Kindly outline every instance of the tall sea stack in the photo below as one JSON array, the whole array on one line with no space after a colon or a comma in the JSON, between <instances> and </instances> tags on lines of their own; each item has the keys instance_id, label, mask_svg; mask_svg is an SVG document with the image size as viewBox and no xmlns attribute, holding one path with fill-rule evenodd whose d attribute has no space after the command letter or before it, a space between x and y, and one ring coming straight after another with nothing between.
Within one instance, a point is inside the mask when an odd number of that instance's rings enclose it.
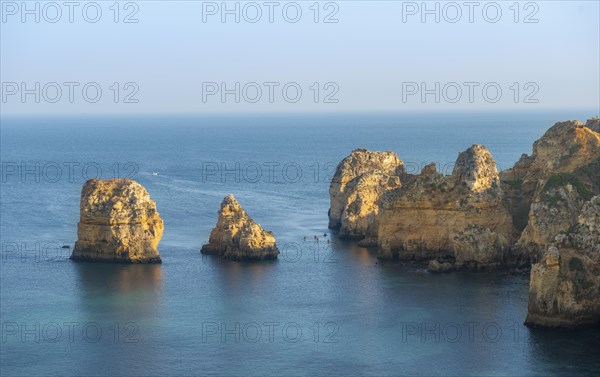
<instances>
[{"instance_id":1,"label":"tall sea stack","mask_svg":"<svg viewBox=\"0 0 600 377\"><path fill-rule=\"evenodd\" d=\"M85 183L81 192L80 207L80 220L78 224L78 239L70 259L100 262L135 263L162 263L157 247L163 234L164 224L157 211L155 201L151 200L149 194L143 186L131 179L118 179L104 180L92 179Z\"/></svg>"}]
</instances>

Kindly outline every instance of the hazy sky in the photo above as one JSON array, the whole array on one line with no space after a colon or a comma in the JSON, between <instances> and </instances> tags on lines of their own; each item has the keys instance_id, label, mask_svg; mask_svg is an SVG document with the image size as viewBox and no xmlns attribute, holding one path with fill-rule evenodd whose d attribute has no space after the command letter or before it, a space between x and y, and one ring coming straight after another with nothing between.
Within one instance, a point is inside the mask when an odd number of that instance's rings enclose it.
<instances>
[{"instance_id":1,"label":"hazy sky","mask_svg":"<svg viewBox=\"0 0 600 377\"><path fill-rule=\"evenodd\" d=\"M31 14L23 11L22 2L1 1L1 48L2 114L7 115L29 114L132 113L281 112L381 111L591 108L597 111L600 101L600 10L598 1L555 1L519 2L516 8L513 1L477 2L426 2L431 14L423 13L423 2L379 1L353 1L319 2L315 8L314 1L278 2L226 2L227 9L239 9L238 15L223 13L223 2L177 1L148 1L120 2L117 8L112 0L92 2L26 2ZM23 97L23 89L31 91Z\"/></svg>"}]
</instances>

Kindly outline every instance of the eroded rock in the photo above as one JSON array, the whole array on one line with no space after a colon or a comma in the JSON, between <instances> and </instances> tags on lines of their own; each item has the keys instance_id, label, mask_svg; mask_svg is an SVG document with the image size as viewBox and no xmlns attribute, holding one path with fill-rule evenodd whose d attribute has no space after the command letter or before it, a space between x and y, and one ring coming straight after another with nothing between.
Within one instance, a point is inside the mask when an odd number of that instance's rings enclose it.
<instances>
[{"instance_id":1,"label":"eroded rock","mask_svg":"<svg viewBox=\"0 0 600 377\"><path fill-rule=\"evenodd\" d=\"M554 174L574 171L576 169L600 157L600 135L598 131L599 120L594 118L587 121L585 125L578 121L569 121L556 123L553 127L547 130L545 134L533 144L533 152L531 156L523 155L513 168L502 172L503 180L520 179L526 184L532 183L537 185L540 181L544 181Z\"/></svg>"},{"instance_id":2,"label":"eroded rock","mask_svg":"<svg viewBox=\"0 0 600 377\"><path fill-rule=\"evenodd\" d=\"M370 246L377 242L380 258L387 259L420 260L451 264L453 269L479 270L506 267L519 270L526 269L540 259L557 234L571 230L576 226L583 206L591 197L600 193L600 119L595 118L587 121L585 125L577 121L558 122L534 143L532 155L524 154L514 167L499 174L494 160L486 147L475 145L459 154L452 174L448 176L438 173L435 164L426 165L418 175L406 174L404 166L394 153L386 152L370 152L363 149L355 151L340 163L330 187L331 207L329 213L330 227L340 229L339 237L358 239L361 246Z\"/></svg>"},{"instance_id":3,"label":"eroded rock","mask_svg":"<svg viewBox=\"0 0 600 377\"><path fill-rule=\"evenodd\" d=\"M226 259L239 260L255 260L276 259L279 252L276 245L276 240L274 236L271 232L263 230L261 226L253 221L238 202L233 195L229 195L223 199L218 215L218 220L215 228L211 231L208 243L202 246L201 252L207 254L218 255Z\"/></svg>"},{"instance_id":4,"label":"eroded rock","mask_svg":"<svg viewBox=\"0 0 600 377\"><path fill-rule=\"evenodd\" d=\"M556 187L549 187L543 188L535 198L530 207L530 211L528 217L528 223L521 236L516 246L517 250L527 258L535 262L539 261L544 251L554 240L557 234L565 232L577 224L578 217L586 199L569 183L565 183Z\"/></svg>"},{"instance_id":5,"label":"eroded rock","mask_svg":"<svg viewBox=\"0 0 600 377\"><path fill-rule=\"evenodd\" d=\"M575 228L565 233L560 233L555 239L553 245L548 248L541 262L532 266L530 280L528 312L526 324L534 326L547 327L563 327L570 328L591 325L596 325L600 323L600 196L596 196L584 205Z\"/></svg>"},{"instance_id":6,"label":"eroded rock","mask_svg":"<svg viewBox=\"0 0 600 377\"><path fill-rule=\"evenodd\" d=\"M346 238L361 239L365 237L377 237L377 217L379 210L379 198L386 192L401 186L400 177L388 175L377 171L363 174L348 182L345 188L345 204L342 212L341 225L339 231L339 237Z\"/></svg>"},{"instance_id":7,"label":"eroded rock","mask_svg":"<svg viewBox=\"0 0 600 377\"><path fill-rule=\"evenodd\" d=\"M495 161L487 148L481 145L474 145L458 155L452 174L454 178L461 181L467 185L468 189L472 192L479 192L498 187L499 177Z\"/></svg>"},{"instance_id":8,"label":"eroded rock","mask_svg":"<svg viewBox=\"0 0 600 377\"><path fill-rule=\"evenodd\" d=\"M523 156L513 169L502 173L503 178L507 184L504 188L508 193L509 203L515 222L525 224L520 238L515 246L514 255L528 263L537 262L559 232L563 232L576 225L578 216L584 203L595 195L600 194L600 134L598 130L600 119L589 119L585 125L577 121L559 122L547 131L534 145L532 156Z\"/></svg>"},{"instance_id":9,"label":"eroded rock","mask_svg":"<svg viewBox=\"0 0 600 377\"><path fill-rule=\"evenodd\" d=\"M493 268L501 264L505 252L515 237L515 232L510 214L502 202L502 193L495 161L484 146L474 145L459 155L451 176L445 176L437 172L434 164L426 166L416 178L404 184L401 188L387 192L382 198L378 221L378 235L379 257L385 259L418 260L436 260L455 259L457 268Z\"/></svg>"},{"instance_id":10,"label":"eroded rock","mask_svg":"<svg viewBox=\"0 0 600 377\"><path fill-rule=\"evenodd\" d=\"M378 207L376 203L380 195L386 190L400 185L400 177L404 172L403 163L394 152L375 152L364 149L356 149L338 165L330 186L329 229L339 229L342 237L346 235L357 238L363 238L369 230L375 230L374 219ZM346 218L345 223L342 218Z\"/></svg>"},{"instance_id":11,"label":"eroded rock","mask_svg":"<svg viewBox=\"0 0 600 377\"><path fill-rule=\"evenodd\" d=\"M440 262L436 260L430 260L428 264L428 270L431 272L441 273L445 273L450 272L454 270L454 267L451 263L447 262Z\"/></svg>"},{"instance_id":12,"label":"eroded rock","mask_svg":"<svg viewBox=\"0 0 600 377\"><path fill-rule=\"evenodd\" d=\"M152 200L144 187L132 179L118 179L104 180L92 179L85 183L81 192L80 207L80 220L78 224L78 238L70 259L105 262L142 263L160 263L161 259L157 248L163 233L164 225L163 221L156 210L156 203Z\"/></svg>"}]
</instances>

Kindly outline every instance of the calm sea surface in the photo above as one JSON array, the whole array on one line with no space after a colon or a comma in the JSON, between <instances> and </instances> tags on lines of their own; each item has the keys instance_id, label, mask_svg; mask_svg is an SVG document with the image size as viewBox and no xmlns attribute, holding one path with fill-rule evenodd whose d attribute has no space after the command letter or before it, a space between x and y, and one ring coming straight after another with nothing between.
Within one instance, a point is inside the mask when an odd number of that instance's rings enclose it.
<instances>
[{"instance_id":1,"label":"calm sea surface","mask_svg":"<svg viewBox=\"0 0 600 377\"><path fill-rule=\"evenodd\" d=\"M577 112L569 113L443 115L269 116L180 118L3 119L1 131L2 182L0 203L2 248L0 301L1 307L0 375L260 375L517 375L600 375L600 335L597 329L573 332L531 330L522 325L526 314L528 275L501 273L432 275L419 268L377 261L376 252L337 241L327 228L328 186L336 164L356 147L396 151L411 173L434 161L442 171L450 172L457 153L476 143L487 145L501 169L511 166L554 121L588 118L597 114ZM133 177L148 189L165 223L165 233L159 247L163 265L120 265L75 263L67 259L70 251L59 247L75 243L81 186L87 178ZM207 240L222 198L232 192L255 220L275 233L282 253L277 261L261 263L228 262L199 254L200 247Z\"/></svg>"}]
</instances>

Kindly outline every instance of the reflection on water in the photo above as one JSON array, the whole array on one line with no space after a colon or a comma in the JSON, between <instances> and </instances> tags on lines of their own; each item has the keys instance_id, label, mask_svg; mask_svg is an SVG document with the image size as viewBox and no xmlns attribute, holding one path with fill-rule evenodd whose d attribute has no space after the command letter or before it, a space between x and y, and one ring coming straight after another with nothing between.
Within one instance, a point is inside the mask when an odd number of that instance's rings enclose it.
<instances>
[{"instance_id":1,"label":"reflection on water","mask_svg":"<svg viewBox=\"0 0 600 377\"><path fill-rule=\"evenodd\" d=\"M124 264L92 263L74 263L78 274L78 289L82 311L87 312L93 318L104 313L110 313L111 318L120 318L125 321L129 318L153 318L161 305L163 281L161 265L157 264L142 265Z\"/></svg>"},{"instance_id":2,"label":"reflection on water","mask_svg":"<svg viewBox=\"0 0 600 377\"><path fill-rule=\"evenodd\" d=\"M345 243L342 245L336 246L336 251L344 248L348 248L351 253L353 253L356 259L363 267L374 265L374 261L373 257L378 253L376 251L372 251L364 247L360 247L354 243Z\"/></svg>"},{"instance_id":3,"label":"reflection on water","mask_svg":"<svg viewBox=\"0 0 600 377\"><path fill-rule=\"evenodd\" d=\"M257 289L264 288L263 283L264 279L272 273L273 268L277 265L278 261L274 260L263 261L259 263L253 262L243 262L226 260L216 256L203 256L203 261L213 268L218 279L217 284L223 292L234 293L240 291L241 287L246 287L250 289Z\"/></svg>"},{"instance_id":4,"label":"reflection on water","mask_svg":"<svg viewBox=\"0 0 600 377\"><path fill-rule=\"evenodd\" d=\"M153 344L148 341L155 338L162 321L162 297L163 285L162 266L157 264L141 265L100 263L73 262L77 273L77 291L79 295L79 309L85 323L95 323L102 333L97 342L81 342L86 351L79 354L78 364L85 370L93 370L97 372L111 374L108 370L121 371L128 371L127 374L135 373L140 364L149 362L160 355L160 344Z\"/></svg>"},{"instance_id":5,"label":"reflection on water","mask_svg":"<svg viewBox=\"0 0 600 377\"><path fill-rule=\"evenodd\" d=\"M568 375L582 375L582 369L591 375L600 371L600 359L598 356L600 340L600 328L593 328L577 330L573 331L569 330L556 330L528 328L524 336L530 345L528 348L530 360L534 365L553 365L557 373ZM592 357L586 352L581 352L582 349L595 350L596 357Z\"/></svg>"}]
</instances>

